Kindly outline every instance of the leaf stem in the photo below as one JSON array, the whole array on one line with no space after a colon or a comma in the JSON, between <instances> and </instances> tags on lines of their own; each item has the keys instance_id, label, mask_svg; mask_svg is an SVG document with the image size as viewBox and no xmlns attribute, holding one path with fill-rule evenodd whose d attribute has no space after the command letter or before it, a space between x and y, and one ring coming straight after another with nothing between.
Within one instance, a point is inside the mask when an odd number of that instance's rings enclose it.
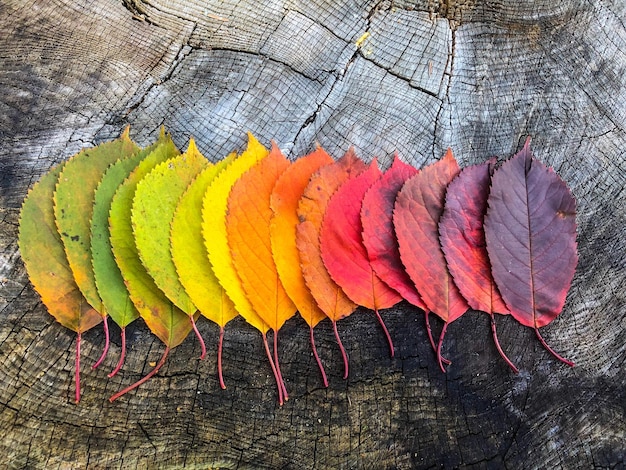
<instances>
[{"instance_id":1,"label":"leaf stem","mask_svg":"<svg viewBox=\"0 0 626 470\"><path fill-rule=\"evenodd\" d=\"M265 350L271 367L274 374L278 390L279 401L279 405L282 406L284 402L283 399L283 391L277 371L273 361L271 352L270 352L268 343L266 333L262 333L263 341Z\"/></svg>"},{"instance_id":2,"label":"leaf stem","mask_svg":"<svg viewBox=\"0 0 626 470\"><path fill-rule=\"evenodd\" d=\"M117 374L123 365L125 359L126 349L126 338L125 327L121 327L121 347L120 358L115 368L107 377L111 378Z\"/></svg>"},{"instance_id":3,"label":"leaf stem","mask_svg":"<svg viewBox=\"0 0 626 470\"><path fill-rule=\"evenodd\" d=\"M313 352L315 358L322 376L323 383L325 387L328 387L329 383L326 375L324 367L318 355L315 344L313 327L310 326L310 340Z\"/></svg>"},{"instance_id":4,"label":"leaf stem","mask_svg":"<svg viewBox=\"0 0 626 470\"><path fill-rule=\"evenodd\" d=\"M222 389L226 389L223 377L222 368L222 353L223 345L224 331L224 327L220 325L220 332L218 346L218 362L217 366L218 370L218 374L220 386Z\"/></svg>"},{"instance_id":5,"label":"leaf stem","mask_svg":"<svg viewBox=\"0 0 626 470\"><path fill-rule=\"evenodd\" d=\"M78 404L80 400L81 395L80 380L80 354L81 336L81 332L78 330L77 335L75 361L75 403Z\"/></svg>"},{"instance_id":6,"label":"leaf stem","mask_svg":"<svg viewBox=\"0 0 626 470\"><path fill-rule=\"evenodd\" d=\"M93 370L99 367L105 358L108 352L110 343L110 338L108 324L108 315L104 314L103 317L103 327L105 335L105 345L102 353L100 357L97 361L92 367Z\"/></svg>"},{"instance_id":7,"label":"leaf stem","mask_svg":"<svg viewBox=\"0 0 626 470\"><path fill-rule=\"evenodd\" d=\"M164 352L162 357L157 365L145 376L133 384L119 392L109 398L109 401L112 402L119 398L128 392L136 388L148 380L156 374L164 364L168 355L171 347L167 346Z\"/></svg>"},{"instance_id":8,"label":"leaf stem","mask_svg":"<svg viewBox=\"0 0 626 470\"><path fill-rule=\"evenodd\" d=\"M441 350L444 337L447 329L448 323L449 322L445 322L442 330L440 336L437 346L437 355L438 361L440 368L444 373L446 372L445 368L443 364L443 358L441 355Z\"/></svg>"},{"instance_id":9,"label":"leaf stem","mask_svg":"<svg viewBox=\"0 0 626 470\"><path fill-rule=\"evenodd\" d=\"M430 324L429 317L430 312L429 311L425 311L425 318L426 328L429 340L432 348L435 353L437 353L437 347L434 341ZM442 356L441 355L441 360L444 364L449 365L451 364L451 361Z\"/></svg>"},{"instance_id":10,"label":"leaf stem","mask_svg":"<svg viewBox=\"0 0 626 470\"><path fill-rule=\"evenodd\" d=\"M332 321L333 325L334 333L340 349L342 356L344 364L344 374L343 378L346 379L348 378L349 370L348 362L348 358L345 350L338 333L337 327L337 323L336 321Z\"/></svg>"},{"instance_id":11,"label":"leaf stem","mask_svg":"<svg viewBox=\"0 0 626 470\"><path fill-rule=\"evenodd\" d=\"M394 346L391 337L387 328L377 308L374 311L375 313L379 323L383 329L385 336L386 336L390 351L390 357L394 357L395 352L394 350Z\"/></svg>"},{"instance_id":12,"label":"leaf stem","mask_svg":"<svg viewBox=\"0 0 626 470\"><path fill-rule=\"evenodd\" d=\"M537 327L534 328L537 337L543 346L556 358L560 361L573 368L575 364L571 361L561 356L552 349L545 341L541 335Z\"/></svg>"},{"instance_id":13,"label":"leaf stem","mask_svg":"<svg viewBox=\"0 0 626 470\"><path fill-rule=\"evenodd\" d=\"M519 373L519 370L506 355L502 349L497 336L495 317L494 313L489 313L491 320L492 335L497 349L500 355L515 373Z\"/></svg>"},{"instance_id":14,"label":"leaf stem","mask_svg":"<svg viewBox=\"0 0 626 470\"><path fill-rule=\"evenodd\" d=\"M198 329L197 328L193 315L189 315L190 321L192 325L192 327L201 346L201 354L199 359L201 360L205 358L206 354L206 346L204 341Z\"/></svg>"},{"instance_id":15,"label":"leaf stem","mask_svg":"<svg viewBox=\"0 0 626 470\"><path fill-rule=\"evenodd\" d=\"M276 368L281 384L284 396L284 400L286 401L289 399L285 383L282 374L279 364L278 351L278 330L274 330L274 359Z\"/></svg>"}]
</instances>

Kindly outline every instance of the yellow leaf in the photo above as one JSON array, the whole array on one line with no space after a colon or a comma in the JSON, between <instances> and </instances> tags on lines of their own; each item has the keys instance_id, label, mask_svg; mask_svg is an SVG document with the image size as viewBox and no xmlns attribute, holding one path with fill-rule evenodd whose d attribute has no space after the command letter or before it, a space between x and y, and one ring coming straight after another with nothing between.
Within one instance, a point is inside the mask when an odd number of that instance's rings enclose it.
<instances>
[{"instance_id":1,"label":"yellow leaf","mask_svg":"<svg viewBox=\"0 0 626 470\"><path fill-rule=\"evenodd\" d=\"M263 333L267 332L268 326L257 314L246 296L232 261L228 244L226 224L227 201L232 186L243 173L269 153L249 132L249 139L248 148L223 171L216 177L207 190L204 197L202 214L203 220L202 227L204 240L208 255L215 274L219 281L234 304L237 311L246 321Z\"/></svg>"}]
</instances>

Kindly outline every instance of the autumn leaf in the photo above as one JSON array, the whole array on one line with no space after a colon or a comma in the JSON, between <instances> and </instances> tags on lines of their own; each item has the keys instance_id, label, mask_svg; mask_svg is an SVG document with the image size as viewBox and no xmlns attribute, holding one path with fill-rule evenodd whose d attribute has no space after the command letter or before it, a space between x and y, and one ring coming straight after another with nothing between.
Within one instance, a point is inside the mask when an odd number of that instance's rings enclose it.
<instances>
[{"instance_id":1,"label":"autumn leaf","mask_svg":"<svg viewBox=\"0 0 626 470\"><path fill-rule=\"evenodd\" d=\"M438 224L444 206L446 187L459 172L459 167L450 149L442 159L422 169L418 174L407 180L396 199L393 218L402 262L428 309L443 319L445 323L438 342L437 355L440 368L445 372L441 355L441 347L448 324L455 320L468 310L469 306L458 290L448 270L445 258L439 242Z\"/></svg>"},{"instance_id":2,"label":"autumn leaf","mask_svg":"<svg viewBox=\"0 0 626 470\"><path fill-rule=\"evenodd\" d=\"M21 255L30 280L50 314L63 326L77 333L75 364L75 402L79 402L81 394L80 385L80 346L82 333L103 321L101 315L89 305L76 285L66 257L62 241L57 231L54 217L53 198L54 188L65 164L60 164L41 177L29 192L23 203L20 215L18 243Z\"/></svg>"},{"instance_id":3,"label":"autumn leaf","mask_svg":"<svg viewBox=\"0 0 626 470\"><path fill-rule=\"evenodd\" d=\"M100 364L106 355L109 345L109 334L107 320L107 313L103 306L96 287L91 259L90 226L94 200L94 192L108 167L120 158L125 158L140 150L129 138L129 128L127 127L120 138L80 152L71 158L64 166L58 180L54 194L54 213L57 228L64 246L69 265L77 285L90 305L100 313L103 319L105 342L103 352L94 367Z\"/></svg>"},{"instance_id":4,"label":"autumn leaf","mask_svg":"<svg viewBox=\"0 0 626 470\"><path fill-rule=\"evenodd\" d=\"M214 165L210 165L201 172L189 186L179 200L172 220L170 232L171 244L171 253L180 281L193 303L199 310L203 316L216 323L220 326L217 367L219 380L221 388L225 389L222 371L222 349L225 325L237 315L234 305L220 284L214 273L209 261L202 233L202 203L206 190L215 177L228 165L232 162L237 154L233 153Z\"/></svg>"},{"instance_id":5,"label":"autumn leaf","mask_svg":"<svg viewBox=\"0 0 626 470\"><path fill-rule=\"evenodd\" d=\"M361 211L363 198L368 188L383 175L374 159L367 169L343 183L331 197L326 208L320 233L320 247L322 260L331 277L342 289L349 298L358 305L364 306L374 311L388 341L391 357L395 356L393 342L378 309L390 308L402 299L400 295L381 280L373 271L362 237Z\"/></svg>"},{"instance_id":6,"label":"autumn leaf","mask_svg":"<svg viewBox=\"0 0 626 470\"><path fill-rule=\"evenodd\" d=\"M231 163L211 182L204 195L202 214L202 232L209 259L215 275L231 300L232 300L238 313L249 323L265 335L269 327L259 316L255 311L247 297L232 261L228 241L226 225L226 217L229 193L234 183L238 180L240 176L269 153L250 132L248 136L249 140L247 149Z\"/></svg>"},{"instance_id":7,"label":"autumn leaf","mask_svg":"<svg viewBox=\"0 0 626 470\"><path fill-rule=\"evenodd\" d=\"M92 263L95 283L105 311L121 329L121 340L122 344L120 358L115 368L109 375L110 378L119 371L124 362L126 345L125 327L140 315L130 300L123 278L116 263L111 247L109 225L109 214L113 197L118 188L137 165L159 145L165 138L165 132L163 128L160 137L156 143L127 158L119 160L110 166L105 173L94 194L94 202L90 232Z\"/></svg>"},{"instance_id":8,"label":"autumn leaf","mask_svg":"<svg viewBox=\"0 0 626 470\"><path fill-rule=\"evenodd\" d=\"M363 243L366 248L371 265L377 275L405 299L422 310L426 310L426 307L402 264L393 225L393 210L396 197L406 180L418 173L417 169L401 161L396 154L391 167L368 189L363 199L361 214L361 221L363 228Z\"/></svg>"},{"instance_id":9,"label":"autumn leaf","mask_svg":"<svg viewBox=\"0 0 626 470\"><path fill-rule=\"evenodd\" d=\"M168 135L165 142L159 146L141 162L117 190L111 204L110 219L111 246L118 266L126 284L131 300L148 327L166 346L163 356L156 366L144 377L130 386L112 396L109 400L113 401L129 391L137 387L156 374L163 365L171 349L182 343L192 328L188 315L180 310L165 296L145 269L139 257L133 235L131 219L132 204L138 183L157 165L175 156L179 153Z\"/></svg>"},{"instance_id":10,"label":"autumn leaf","mask_svg":"<svg viewBox=\"0 0 626 470\"><path fill-rule=\"evenodd\" d=\"M496 347L501 356L517 374L518 369L508 358L502 350L497 337L494 313L508 314L509 310L504 303L494 282L485 241L483 222L487 206L491 176L495 167L496 159L492 158L485 163L468 167L462 170L449 185L447 189L444 210L439 223L440 240L448 267L457 287L472 309L487 312L490 316L493 336Z\"/></svg>"},{"instance_id":11,"label":"autumn leaf","mask_svg":"<svg viewBox=\"0 0 626 470\"><path fill-rule=\"evenodd\" d=\"M364 171L366 166L356 155L352 148L343 157L334 163L323 167L312 176L298 204L298 216L300 221L296 229L296 242L300 257L303 275L306 284L321 310L328 316L333 324L334 333L342 353L344 364L344 379L348 378L348 360L337 330L336 322L352 313L356 308L356 304L349 299L343 291L332 279L328 273L321 258L319 238L324 214L329 201L333 193L348 179Z\"/></svg>"},{"instance_id":12,"label":"autumn leaf","mask_svg":"<svg viewBox=\"0 0 626 470\"><path fill-rule=\"evenodd\" d=\"M159 164L138 182L132 206L131 217L137 250L142 264L157 286L175 306L187 314L202 349L200 359L204 358L206 353L205 344L195 324L194 316L198 311L180 281L171 255L170 242L170 227L179 199L198 173L210 164L200 152L192 138L186 152Z\"/></svg>"},{"instance_id":13,"label":"autumn leaf","mask_svg":"<svg viewBox=\"0 0 626 470\"><path fill-rule=\"evenodd\" d=\"M395 290L406 300L424 311L427 333L432 347L435 352L437 348L432 335L429 320L429 312L401 262L396 235L393 225L393 211L396 198L405 181L419 172L411 165L403 163L396 155L390 169L368 189L363 199L361 211L361 221L363 228L362 238L372 267L381 280ZM450 364L447 359L442 358L443 362Z\"/></svg>"},{"instance_id":14,"label":"autumn leaf","mask_svg":"<svg viewBox=\"0 0 626 470\"><path fill-rule=\"evenodd\" d=\"M549 347L539 332L539 328L547 325L559 315L563 308L578 260L576 237L576 203L565 182L553 171L534 158L530 149L530 138L528 138L522 150L503 164L493 175L484 226L488 252L494 279L503 298L513 317L524 325L533 328L542 345L559 360L571 366L575 364L561 356Z\"/></svg>"},{"instance_id":15,"label":"autumn leaf","mask_svg":"<svg viewBox=\"0 0 626 470\"><path fill-rule=\"evenodd\" d=\"M313 329L319 322L327 317L317 304L306 285L300 264L300 257L296 243L296 228L299 222L297 213L298 203L312 175L323 166L333 163L332 159L323 149L319 148L313 152L297 160L285 169L276 182L270 198L270 206L273 212L270 222L270 230L271 250L278 274L285 290L295 305L302 317L309 326L311 347L322 376L324 386L328 387L328 382L324 368L316 350Z\"/></svg>"},{"instance_id":16,"label":"autumn leaf","mask_svg":"<svg viewBox=\"0 0 626 470\"><path fill-rule=\"evenodd\" d=\"M296 308L282 286L272 255L270 235L270 220L272 216L270 205L270 197L277 179L289 165L289 161L285 158L274 142L270 153L240 177L233 186L228 197L227 228L228 240L233 263L246 294L255 311L274 332L274 372L278 388L280 405L289 398L279 365L278 344L278 332L285 322L295 314ZM264 345L269 356L269 348L264 335Z\"/></svg>"}]
</instances>

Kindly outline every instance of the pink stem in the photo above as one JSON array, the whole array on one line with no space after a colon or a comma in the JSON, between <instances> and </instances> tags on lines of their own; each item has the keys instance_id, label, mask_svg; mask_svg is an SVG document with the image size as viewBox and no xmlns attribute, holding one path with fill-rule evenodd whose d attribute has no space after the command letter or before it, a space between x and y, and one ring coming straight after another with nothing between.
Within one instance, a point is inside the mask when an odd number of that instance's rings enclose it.
<instances>
[{"instance_id":1,"label":"pink stem","mask_svg":"<svg viewBox=\"0 0 626 470\"><path fill-rule=\"evenodd\" d=\"M220 332L218 346L218 375L221 389L226 389L223 377L222 370L222 354L223 344L224 332L224 328L222 325L220 328Z\"/></svg>"},{"instance_id":2,"label":"pink stem","mask_svg":"<svg viewBox=\"0 0 626 470\"><path fill-rule=\"evenodd\" d=\"M374 311L387 339L390 351L390 357L394 357L395 352L394 350L394 346L391 337L385 324L377 308Z\"/></svg>"},{"instance_id":3,"label":"pink stem","mask_svg":"<svg viewBox=\"0 0 626 470\"><path fill-rule=\"evenodd\" d=\"M111 378L117 374L123 365L125 359L126 347L126 340L125 327L121 327L121 349L120 358L114 370L107 376Z\"/></svg>"},{"instance_id":4,"label":"pink stem","mask_svg":"<svg viewBox=\"0 0 626 470\"><path fill-rule=\"evenodd\" d=\"M101 365L107 354L109 348L110 340L108 324L108 315L103 315L103 325L105 336L105 344L104 349L100 357L97 361L92 367L92 369L95 369Z\"/></svg>"},{"instance_id":5,"label":"pink stem","mask_svg":"<svg viewBox=\"0 0 626 470\"><path fill-rule=\"evenodd\" d=\"M437 356L439 365L441 369L444 373L446 372L445 368L443 364L443 359L441 355L441 349L444 337L447 329L448 323L449 322L445 322L442 330L440 336L437 347Z\"/></svg>"},{"instance_id":6,"label":"pink stem","mask_svg":"<svg viewBox=\"0 0 626 470\"><path fill-rule=\"evenodd\" d=\"M109 398L109 401L112 402L119 398L128 392L136 388L148 380L156 374L164 364L168 355L170 350L170 346L167 346L162 357L157 365L145 376L130 386L117 393Z\"/></svg>"},{"instance_id":7,"label":"pink stem","mask_svg":"<svg viewBox=\"0 0 626 470\"><path fill-rule=\"evenodd\" d=\"M283 399L283 391L277 371L274 364L267 340L266 333L262 333L263 341L266 353L271 366L272 370L274 374L278 390L279 400L279 405L282 406L284 402Z\"/></svg>"},{"instance_id":8,"label":"pink stem","mask_svg":"<svg viewBox=\"0 0 626 470\"><path fill-rule=\"evenodd\" d=\"M429 320L429 316L430 312L429 311L425 311L425 316L426 328L430 343L432 348L435 353L437 352L437 347L434 341L433 337ZM444 364L449 365L451 364L451 361L450 361L441 355L441 360Z\"/></svg>"},{"instance_id":9,"label":"pink stem","mask_svg":"<svg viewBox=\"0 0 626 470\"><path fill-rule=\"evenodd\" d=\"M313 327L310 327L310 340L313 352L315 358L321 373L323 382L325 387L328 387L329 384L327 378L324 367L318 355L315 344L314 336Z\"/></svg>"},{"instance_id":10,"label":"pink stem","mask_svg":"<svg viewBox=\"0 0 626 470\"><path fill-rule=\"evenodd\" d=\"M495 345L500 355L511 368L515 373L519 373L518 369L506 355L502 349L497 336L496 328L495 315L492 313L490 313L491 321L492 333Z\"/></svg>"},{"instance_id":11,"label":"pink stem","mask_svg":"<svg viewBox=\"0 0 626 470\"><path fill-rule=\"evenodd\" d=\"M281 385L283 392L285 402L289 399L286 387L282 374L279 364L278 351L278 332L276 329L274 332L274 359L277 372L280 379Z\"/></svg>"},{"instance_id":12,"label":"pink stem","mask_svg":"<svg viewBox=\"0 0 626 470\"><path fill-rule=\"evenodd\" d=\"M534 329L537 337L543 346L557 359L571 367L574 367L575 364L571 361L561 356L557 353L548 345L540 334L538 329L536 326Z\"/></svg>"},{"instance_id":13,"label":"pink stem","mask_svg":"<svg viewBox=\"0 0 626 470\"><path fill-rule=\"evenodd\" d=\"M348 362L348 358L345 350L338 333L336 321L332 321L333 325L334 333L340 349L342 356L344 364L344 374L343 378L347 380L349 372Z\"/></svg>"},{"instance_id":14,"label":"pink stem","mask_svg":"<svg viewBox=\"0 0 626 470\"><path fill-rule=\"evenodd\" d=\"M75 362L75 403L79 403L81 395L80 380L80 353L81 337L81 333L79 330L77 333L76 351Z\"/></svg>"},{"instance_id":15,"label":"pink stem","mask_svg":"<svg viewBox=\"0 0 626 470\"><path fill-rule=\"evenodd\" d=\"M192 326L192 327L201 346L201 354L199 359L204 359L206 355L206 348L205 343L200 333L197 328L193 315L189 316Z\"/></svg>"}]
</instances>

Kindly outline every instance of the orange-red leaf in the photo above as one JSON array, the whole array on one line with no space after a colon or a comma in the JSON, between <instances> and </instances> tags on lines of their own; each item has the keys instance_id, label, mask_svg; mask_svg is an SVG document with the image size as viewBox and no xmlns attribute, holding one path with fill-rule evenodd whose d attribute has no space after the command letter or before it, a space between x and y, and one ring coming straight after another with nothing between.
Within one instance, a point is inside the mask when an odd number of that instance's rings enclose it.
<instances>
[{"instance_id":1,"label":"orange-red leaf","mask_svg":"<svg viewBox=\"0 0 626 470\"><path fill-rule=\"evenodd\" d=\"M351 177L364 171L366 166L355 154L352 148L343 157L334 163L321 168L317 173L313 175L303 194L298 206L298 214L300 222L297 227L296 241L301 261L303 274L307 285L321 310L332 320L337 321L351 314L356 308L356 304L350 300L339 286L332 280L325 267L321 256L319 238L323 217L329 200L338 187Z\"/></svg>"},{"instance_id":2,"label":"orange-red leaf","mask_svg":"<svg viewBox=\"0 0 626 470\"><path fill-rule=\"evenodd\" d=\"M273 213L270 223L270 233L272 253L280 279L286 291L310 329L310 339L313 353L321 373L324 385L328 386L325 370L316 350L313 329L326 315L318 306L305 283L300 262L300 257L296 244L296 228L299 222L297 213L298 203L313 173L317 171L323 166L333 162L332 158L322 149L318 148L313 152L297 160L287 168L278 179L275 185L270 198L270 206Z\"/></svg>"},{"instance_id":3,"label":"orange-red leaf","mask_svg":"<svg viewBox=\"0 0 626 470\"><path fill-rule=\"evenodd\" d=\"M365 170L366 166L356 155L352 148L340 159L334 163L323 167L313 175L303 194L298 205L298 215L300 222L296 229L296 242L300 256L303 274L306 283L321 310L331 319L335 335L342 354L344 365L344 379L348 377L348 360L337 330L337 321L351 314L356 308L356 304L350 300L339 286L333 281L325 267L320 252L320 233L324 214L329 201L333 193L347 180Z\"/></svg>"},{"instance_id":4,"label":"orange-red leaf","mask_svg":"<svg viewBox=\"0 0 626 470\"><path fill-rule=\"evenodd\" d=\"M404 299L423 310L427 309L401 262L397 241L393 225L393 208L398 193L408 178L418 173L417 169L410 165L403 163L396 154L392 165L388 171L369 188L364 197L361 210L361 221L363 228L362 238L372 267L377 275L386 283L400 294Z\"/></svg>"}]
</instances>

